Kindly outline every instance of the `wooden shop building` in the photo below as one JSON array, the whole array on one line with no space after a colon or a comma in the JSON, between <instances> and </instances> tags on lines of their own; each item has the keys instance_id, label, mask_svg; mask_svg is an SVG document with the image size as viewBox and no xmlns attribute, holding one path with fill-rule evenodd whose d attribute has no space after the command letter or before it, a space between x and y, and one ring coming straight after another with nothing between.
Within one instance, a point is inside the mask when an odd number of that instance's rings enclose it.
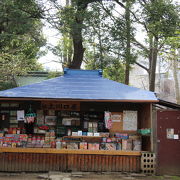
<instances>
[{"instance_id":1,"label":"wooden shop building","mask_svg":"<svg viewBox=\"0 0 180 180\"><path fill-rule=\"evenodd\" d=\"M0 91L0 171L10 171L14 172L23 171L31 172L46 171L96 171L100 172L107 171L116 172L120 171L125 172L139 172L143 170L153 174L154 166L154 160L152 108L152 104L158 101L154 93L122 84L102 77L102 72L97 70L77 70L65 69L63 76L47 80L42 82L11 89Z\"/></svg>"}]
</instances>

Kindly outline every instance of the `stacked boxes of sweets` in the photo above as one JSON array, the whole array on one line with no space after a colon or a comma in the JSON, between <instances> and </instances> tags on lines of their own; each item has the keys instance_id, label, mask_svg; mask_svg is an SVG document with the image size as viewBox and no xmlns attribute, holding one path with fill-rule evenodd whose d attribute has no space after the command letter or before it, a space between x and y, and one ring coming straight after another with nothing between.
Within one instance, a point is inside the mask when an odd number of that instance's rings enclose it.
<instances>
[{"instance_id":1,"label":"stacked boxes of sweets","mask_svg":"<svg viewBox=\"0 0 180 180\"><path fill-rule=\"evenodd\" d=\"M107 137L103 137L102 135L101 141L102 141L100 145L100 150L106 150L106 143Z\"/></svg>"},{"instance_id":2,"label":"stacked boxes of sweets","mask_svg":"<svg viewBox=\"0 0 180 180\"><path fill-rule=\"evenodd\" d=\"M4 142L4 138L6 137L0 137L0 147L3 147Z\"/></svg>"},{"instance_id":3,"label":"stacked boxes of sweets","mask_svg":"<svg viewBox=\"0 0 180 180\"><path fill-rule=\"evenodd\" d=\"M85 136L83 138L84 143L83 141L80 145L82 146L81 149L95 150L99 150L100 148L101 138L99 138L100 134L101 133L93 132L95 133L91 132L87 132L87 136L94 136L91 138L89 138ZM97 128L96 124L94 127L95 128Z\"/></svg>"},{"instance_id":4,"label":"stacked boxes of sweets","mask_svg":"<svg viewBox=\"0 0 180 180\"><path fill-rule=\"evenodd\" d=\"M56 147L55 132L54 130L50 130L50 131L45 133L45 137L40 139L42 140L40 141L43 148L55 148Z\"/></svg>"},{"instance_id":5,"label":"stacked boxes of sweets","mask_svg":"<svg viewBox=\"0 0 180 180\"><path fill-rule=\"evenodd\" d=\"M101 132L100 135L102 137L107 138L111 135L107 132Z\"/></svg>"},{"instance_id":6,"label":"stacked boxes of sweets","mask_svg":"<svg viewBox=\"0 0 180 180\"><path fill-rule=\"evenodd\" d=\"M112 137L110 138L106 132L105 136L102 132L101 134L102 138L102 143L100 145L100 150L122 150L122 141L124 141L128 140L129 137L128 134L116 133L113 135L116 137ZM125 144L124 146L124 149L128 150L129 149L131 148L126 148Z\"/></svg>"},{"instance_id":7,"label":"stacked boxes of sweets","mask_svg":"<svg viewBox=\"0 0 180 180\"><path fill-rule=\"evenodd\" d=\"M103 137L109 137L109 133L92 133L92 135L90 133L92 132L88 132L87 134L88 136L93 136L93 138L84 137L83 140L88 144L84 144L85 148L84 149L88 147L88 150L99 150L102 143L102 141ZM99 136L102 137L102 138L99 138Z\"/></svg>"},{"instance_id":8,"label":"stacked boxes of sweets","mask_svg":"<svg viewBox=\"0 0 180 180\"><path fill-rule=\"evenodd\" d=\"M3 145L4 139L4 131L0 131L0 147L4 146Z\"/></svg>"},{"instance_id":9,"label":"stacked boxes of sweets","mask_svg":"<svg viewBox=\"0 0 180 180\"><path fill-rule=\"evenodd\" d=\"M66 143L67 149L79 149L79 143L75 142L68 142Z\"/></svg>"},{"instance_id":10,"label":"stacked boxes of sweets","mask_svg":"<svg viewBox=\"0 0 180 180\"><path fill-rule=\"evenodd\" d=\"M107 138L106 145L106 150L116 150L116 138Z\"/></svg>"},{"instance_id":11,"label":"stacked boxes of sweets","mask_svg":"<svg viewBox=\"0 0 180 180\"><path fill-rule=\"evenodd\" d=\"M43 147L43 143L41 142L44 142L44 137L42 136L33 135L29 135L27 141L27 143L26 147L31 148L39 148Z\"/></svg>"},{"instance_id":12,"label":"stacked boxes of sweets","mask_svg":"<svg viewBox=\"0 0 180 180\"><path fill-rule=\"evenodd\" d=\"M122 150L127 151L132 151L132 139L122 139Z\"/></svg>"},{"instance_id":13,"label":"stacked boxes of sweets","mask_svg":"<svg viewBox=\"0 0 180 180\"><path fill-rule=\"evenodd\" d=\"M32 137L32 146L33 148L36 147L38 136L34 135Z\"/></svg>"},{"instance_id":14,"label":"stacked boxes of sweets","mask_svg":"<svg viewBox=\"0 0 180 180\"><path fill-rule=\"evenodd\" d=\"M100 144L98 143L88 143L88 149L91 150L99 150L100 146Z\"/></svg>"},{"instance_id":15,"label":"stacked boxes of sweets","mask_svg":"<svg viewBox=\"0 0 180 180\"><path fill-rule=\"evenodd\" d=\"M11 134L22 134L23 128L8 128L8 132L6 133Z\"/></svg>"},{"instance_id":16,"label":"stacked boxes of sweets","mask_svg":"<svg viewBox=\"0 0 180 180\"><path fill-rule=\"evenodd\" d=\"M51 132L46 132L45 135L44 141L43 148L50 148L51 146L50 133Z\"/></svg>"},{"instance_id":17,"label":"stacked boxes of sweets","mask_svg":"<svg viewBox=\"0 0 180 180\"><path fill-rule=\"evenodd\" d=\"M88 149L88 143L86 142L80 142L79 149L85 150Z\"/></svg>"},{"instance_id":18,"label":"stacked boxes of sweets","mask_svg":"<svg viewBox=\"0 0 180 180\"><path fill-rule=\"evenodd\" d=\"M40 145L40 137L35 135L33 135L32 138L32 142L33 148L38 148Z\"/></svg>"},{"instance_id":19,"label":"stacked boxes of sweets","mask_svg":"<svg viewBox=\"0 0 180 180\"><path fill-rule=\"evenodd\" d=\"M32 147L38 148L42 148L44 143L44 136L36 136L36 140L33 144L35 145Z\"/></svg>"},{"instance_id":20,"label":"stacked boxes of sweets","mask_svg":"<svg viewBox=\"0 0 180 180\"><path fill-rule=\"evenodd\" d=\"M121 141L122 142L121 147L122 150L127 151L131 151L132 149L132 139L129 139L129 135L124 133L115 133L115 137L120 140L118 141L120 142Z\"/></svg>"},{"instance_id":21,"label":"stacked boxes of sweets","mask_svg":"<svg viewBox=\"0 0 180 180\"><path fill-rule=\"evenodd\" d=\"M28 136L27 134L19 134L18 137L19 135L19 140L17 144L17 147L26 147L27 146Z\"/></svg>"},{"instance_id":22,"label":"stacked boxes of sweets","mask_svg":"<svg viewBox=\"0 0 180 180\"><path fill-rule=\"evenodd\" d=\"M79 149L79 145L81 141L81 137L68 137L64 138L64 141L62 143L63 148L72 149Z\"/></svg>"},{"instance_id":23,"label":"stacked boxes of sweets","mask_svg":"<svg viewBox=\"0 0 180 180\"><path fill-rule=\"evenodd\" d=\"M102 143L100 145L100 150L116 150L116 146L117 142L116 143L116 138L109 138L103 137L102 139Z\"/></svg>"},{"instance_id":24,"label":"stacked boxes of sweets","mask_svg":"<svg viewBox=\"0 0 180 180\"><path fill-rule=\"evenodd\" d=\"M35 136L33 137L32 135L28 135L27 143L26 147L29 148L33 148L34 147L35 139L36 141Z\"/></svg>"},{"instance_id":25,"label":"stacked boxes of sweets","mask_svg":"<svg viewBox=\"0 0 180 180\"><path fill-rule=\"evenodd\" d=\"M111 135L108 133L100 133L100 135L102 138L102 142L100 144L100 150L116 150L116 140L117 139L113 138L108 137Z\"/></svg>"},{"instance_id":26,"label":"stacked boxes of sweets","mask_svg":"<svg viewBox=\"0 0 180 180\"><path fill-rule=\"evenodd\" d=\"M14 135L12 134L6 134L4 138L3 147L12 147L12 143L14 139Z\"/></svg>"},{"instance_id":27,"label":"stacked boxes of sweets","mask_svg":"<svg viewBox=\"0 0 180 180\"><path fill-rule=\"evenodd\" d=\"M21 135L17 134L6 134L5 136L0 138L1 140L0 144L2 145L0 146L7 147L25 147L26 145L27 140L27 136L25 133L24 135L20 134ZM24 136L23 138L21 137Z\"/></svg>"},{"instance_id":28,"label":"stacked boxes of sweets","mask_svg":"<svg viewBox=\"0 0 180 180\"><path fill-rule=\"evenodd\" d=\"M133 151L131 150L136 151L141 151L141 140L140 136L135 135L131 135L130 134L129 139L122 139L122 150L129 151Z\"/></svg>"},{"instance_id":29,"label":"stacked boxes of sweets","mask_svg":"<svg viewBox=\"0 0 180 180\"><path fill-rule=\"evenodd\" d=\"M3 147L12 147L12 142L14 138L14 135L12 134L6 134L4 138Z\"/></svg>"},{"instance_id":30,"label":"stacked boxes of sweets","mask_svg":"<svg viewBox=\"0 0 180 180\"><path fill-rule=\"evenodd\" d=\"M50 130L49 134L50 136L50 140L51 148L56 148L55 134L55 131L54 130Z\"/></svg>"},{"instance_id":31,"label":"stacked boxes of sweets","mask_svg":"<svg viewBox=\"0 0 180 180\"><path fill-rule=\"evenodd\" d=\"M132 135L117 133L115 133L115 137L117 138L118 141L118 139L122 141L122 147L121 149L125 151L141 151L141 137L137 135Z\"/></svg>"}]
</instances>

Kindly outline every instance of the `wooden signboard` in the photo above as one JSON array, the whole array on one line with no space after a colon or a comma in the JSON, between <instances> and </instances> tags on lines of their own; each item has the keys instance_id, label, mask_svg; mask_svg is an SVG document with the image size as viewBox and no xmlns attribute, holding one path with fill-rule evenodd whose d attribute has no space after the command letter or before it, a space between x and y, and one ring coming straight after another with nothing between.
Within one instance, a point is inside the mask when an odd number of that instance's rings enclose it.
<instances>
[{"instance_id":1,"label":"wooden signboard","mask_svg":"<svg viewBox=\"0 0 180 180\"><path fill-rule=\"evenodd\" d=\"M110 130L109 130L111 133L120 132L123 130L123 113L121 112L112 112L111 115L112 122L112 126Z\"/></svg>"},{"instance_id":2,"label":"wooden signboard","mask_svg":"<svg viewBox=\"0 0 180 180\"><path fill-rule=\"evenodd\" d=\"M43 110L55 110L70 111L80 111L80 102L73 102L67 101L61 102L63 101L59 102L52 102L46 101L48 102L42 102L41 107Z\"/></svg>"}]
</instances>

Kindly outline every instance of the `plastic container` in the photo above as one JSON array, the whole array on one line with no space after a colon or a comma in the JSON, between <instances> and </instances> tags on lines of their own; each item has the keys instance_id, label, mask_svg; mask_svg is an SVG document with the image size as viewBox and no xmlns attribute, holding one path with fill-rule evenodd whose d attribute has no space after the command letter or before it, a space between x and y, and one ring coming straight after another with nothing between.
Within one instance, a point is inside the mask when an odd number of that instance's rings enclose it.
<instances>
[{"instance_id":1,"label":"plastic container","mask_svg":"<svg viewBox=\"0 0 180 180\"><path fill-rule=\"evenodd\" d=\"M150 135L151 131L151 129L150 128L146 128L144 129L139 129L138 132L139 133L142 135Z\"/></svg>"},{"instance_id":2,"label":"plastic container","mask_svg":"<svg viewBox=\"0 0 180 180\"><path fill-rule=\"evenodd\" d=\"M62 144L61 141L57 141L56 144L56 149L61 149L62 148Z\"/></svg>"}]
</instances>

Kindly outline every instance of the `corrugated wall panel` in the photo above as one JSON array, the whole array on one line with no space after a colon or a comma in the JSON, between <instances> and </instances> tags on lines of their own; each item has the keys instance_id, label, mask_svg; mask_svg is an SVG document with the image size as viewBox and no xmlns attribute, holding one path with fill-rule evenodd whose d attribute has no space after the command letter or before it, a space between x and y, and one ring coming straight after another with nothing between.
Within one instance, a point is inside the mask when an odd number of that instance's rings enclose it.
<instances>
[{"instance_id":1,"label":"corrugated wall panel","mask_svg":"<svg viewBox=\"0 0 180 180\"><path fill-rule=\"evenodd\" d=\"M10 153L0 153L0 171L13 172L18 172L22 171L29 172L62 171L87 171L108 172L139 172L140 170L140 156L134 156L112 155L105 155L77 154L54 154L32 153L14 153L8 152Z\"/></svg>"}]
</instances>

